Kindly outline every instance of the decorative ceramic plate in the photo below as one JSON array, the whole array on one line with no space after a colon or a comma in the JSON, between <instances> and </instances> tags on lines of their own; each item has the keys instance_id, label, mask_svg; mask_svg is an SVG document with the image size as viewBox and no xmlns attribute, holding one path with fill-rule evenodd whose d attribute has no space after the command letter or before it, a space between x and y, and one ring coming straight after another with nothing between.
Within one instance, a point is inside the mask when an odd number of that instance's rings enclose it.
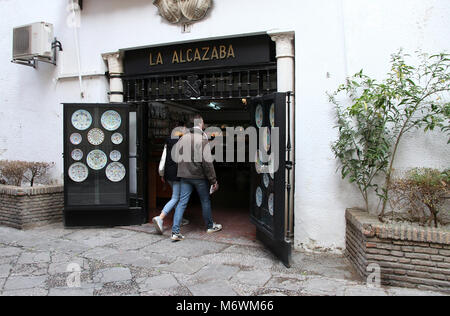
<instances>
[{"instance_id":1,"label":"decorative ceramic plate","mask_svg":"<svg viewBox=\"0 0 450 316\"><path fill-rule=\"evenodd\" d=\"M263 137L264 148L266 152L269 152L271 145L271 135L270 128L266 128L266 127L262 129Z\"/></svg>"},{"instance_id":2,"label":"decorative ceramic plate","mask_svg":"<svg viewBox=\"0 0 450 316\"><path fill-rule=\"evenodd\" d=\"M260 174L262 173L263 164L261 159L260 156L260 151L258 150L255 155L255 168L257 173Z\"/></svg>"},{"instance_id":3,"label":"decorative ceramic plate","mask_svg":"<svg viewBox=\"0 0 450 316\"><path fill-rule=\"evenodd\" d=\"M258 207L261 207L263 199L263 193L261 188L259 186L256 191L256 203Z\"/></svg>"},{"instance_id":4,"label":"decorative ceramic plate","mask_svg":"<svg viewBox=\"0 0 450 316\"><path fill-rule=\"evenodd\" d=\"M84 155L82 150L78 149L76 149L72 151L71 156L73 160L77 161L81 161Z\"/></svg>"},{"instance_id":5,"label":"decorative ceramic plate","mask_svg":"<svg viewBox=\"0 0 450 316\"><path fill-rule=\"evenodd\" d=\"M88 177L89 173L87 166L82 163L77 162L73 164L69 167L68 174L71 180L78 183L84 182Z\"/></svg>"},{"instance_id":6,"label":"decorative ceramic plate","mask_svg":"<svg viewBox=\"0 0 450 316\"><path fill-rule=\"evenodd\" d=\"M87 163L90 168L94 170L99 170L103 169L106 165L108 160L106 155L103 151L99 150L93 150L88 154L87 159Z\"/></svg>"},{"instance_id":7,"label":"decorative ceramic plate","mask_svg":"<svg viewBox=\"0 0 450 316\"><path fill-rule=\"evenodd\" d=\"M70 136L70 140L73 145L77 145L81 144L82 140L82 136L78 133L74 133Z\"/></svg>"},{"instance_id":8,"label":"decorative ceramic plate","mask_svg":"<svg viewBox=\"0 0 450 316\"><path fill-rule=\"evenodd\" d=\"M275 106L276 105L272 104L270 110L270 116L269 114L270 120L270 125L273 127L275 127Z\"/></svg>"},{"instance_id":9,"label":"decorative ceramic plate","mask_svg":"<svg viewBox=\"0 0 450 316\"><path fill-rule=\"evenodd\" d=\"M121 153L119 151L115 150L110 153L110 159L111 161L116 162L120 161L121 157Z\"/></svg>"},{"instance_id":10,"label":"decorative ceramic plate","mask_svg":"<svg viewBox=\"0 0 450 316\"><path fill-rule=\"evenodd\" d=\"M92 117L90 113L88 111L84 110L79 110L75 112L74 112L71 119L72 125L77 129L83 131L88 129L92 124Z\"/></svg>"},{"instance_id":11,"label":"decorative ceramic plate","mask_svg":"<svg viewBox=\"0 0 450 316\"><path fill-rule=\"evenodd\" d=\"M270 181L269 176L268 174L264 174L263 179L264 185L267 189L269 187Z\"/></svg>"},{"instance_id":12,"label":"decorative ceramic plate","mask_svg":"<svg viewBox=\"0 0 450 316\"><path fill-rule=\"evenodd\" d=\"M271 155L269 161L268 166L268 170L271 178L274 179L275 175L275 171L274 168L275 170L273 159L273 155Z\"/></svg>"},{"instance_id":13,"label":"decorative ceramic plate","mask_svg":"<svg viewBox=\"0 0 450 316\"><path fill-rule=\"evenodd\" d=\"M112 143L116 145L120 145L123 141L123 137L122 134L118 133L114 133L111 138Z\"/></svg>"},{"instance_id":14,"label":"decorative ceramic plate","mask_svg":"<svg viewBox=\"0 0 450 316\"><path fill-rule=\"evenodd\" d=\"M109 131L114 131L118 129L120 127L121 123L121 117L119 113L115 111L111 110L104 113L101 118L101 123L104 128Z\"/></svg>"},{"instance_id":15,"label":"decorative ceramic plate","mask_svg":"<svg viewBox=\"0 0 450 316\"><path fill-rule=\"evenodd\" d=\"M126 172L124 165L118 162L114 162L110 164L109 164L107 168L106 169L106 175L109 180L113 182L119 182L123 180L125 178Z\"/></svg>"},{"instance_id":16,"label":"decorative ceramic plate","mask_svg":"<svg viewBox=\"0 0 450 316\"><path fill-rule=\"evenodd\" d=\"M97 128L93 128L95 129L90 130L87 136L89 143L95 146L102 144L105 138L105 134L104 133L101 129Z\"/></svg>"},{"instance_id":17,"label":"decorative ceramic plate","mask_svg":"<svg viewBox=\"0 0 450 316\"><path fill-rule=\"evenodd\" d=\"M268 207L270 215L273 216L274 214L274 194L270 194L268 201Z\"/></svg>"},{"instance_id":18,"label":"decorative ceramic plate","mask_svg":"<svg viewBox=\"0 0 450 316\"><path fill-rule=\"evenodd\" d=\"M261 105L258 105L255 112L255 122L257 127L260 128L262 127L263 123L264 116L263 109Z\"/></svg>"}]
</instances>

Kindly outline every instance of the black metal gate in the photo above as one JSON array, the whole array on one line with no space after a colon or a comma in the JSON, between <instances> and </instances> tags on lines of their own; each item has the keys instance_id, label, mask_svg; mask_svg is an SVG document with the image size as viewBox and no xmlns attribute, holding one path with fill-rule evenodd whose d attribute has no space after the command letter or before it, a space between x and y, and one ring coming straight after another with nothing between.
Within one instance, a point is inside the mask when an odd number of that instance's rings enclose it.
<instances>
[{"instance_id":1,"label":"black metal gate","mask_svg":"<svg viewBox=\"0 0 450 316\"><path fill-rule=\"evenodd\" d=\"M126 102L163 101L177 101L197 99L199 100L218 99L244 98L257 97L276 92L277 88L277 71L276 64L268 64L264 66L249 68L208 70L204 71L149 75L141 77L124 77L124 96Z\"/></svg>"}]
</instances>

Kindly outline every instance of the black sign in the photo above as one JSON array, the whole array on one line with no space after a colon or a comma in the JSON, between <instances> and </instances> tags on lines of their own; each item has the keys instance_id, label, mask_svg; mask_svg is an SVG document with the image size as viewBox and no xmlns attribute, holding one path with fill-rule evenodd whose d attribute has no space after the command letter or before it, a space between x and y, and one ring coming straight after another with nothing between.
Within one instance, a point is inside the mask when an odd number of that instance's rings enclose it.
<instances>
[{"instance_id":1,"label":"black sign","mask_svg":"<svg viewBox=\"0 0 450 316\"><path fill-rule=\"evenodd\" d=\"M124 67L125 76L130 76L147 75L175 71L180 72L190 70L225 67L239 67L266 64L275 61L275 45L268 35L255 36L189 43L168 46L145 48L133 50L125 50Z\"/></svg>"}]
</instances>

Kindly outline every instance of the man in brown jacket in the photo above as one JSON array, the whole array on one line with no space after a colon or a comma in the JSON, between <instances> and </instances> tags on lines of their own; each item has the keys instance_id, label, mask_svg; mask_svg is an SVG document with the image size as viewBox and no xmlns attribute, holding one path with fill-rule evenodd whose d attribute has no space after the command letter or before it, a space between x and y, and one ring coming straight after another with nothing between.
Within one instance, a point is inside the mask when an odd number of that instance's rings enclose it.
<instances>
[{"instance_id":1,"label":"man in brown jacket","mask_svg":"<svg viewBox=\"0 0 450 316\"><path fill-rule=\"evenodd\" d=\"M207 136L203 133L204 125L203 118L199 115L194 116L194 127L191 132L183 136L177 144L172 153L174 159L178 164L178 172L177 176L180 178L181 186L180 199L174 215L174 221L172 229L172 241L178 241L183 240L184 236L180 234L180 227L184 212L188 204L191 195L195 187L200 198L203 216L207 229L207 233L214 233L222 230L222 225L213 222L212 217L210 194L218 190L219 186L217 180L210 148Z\"/></svg>"}]
</instances>

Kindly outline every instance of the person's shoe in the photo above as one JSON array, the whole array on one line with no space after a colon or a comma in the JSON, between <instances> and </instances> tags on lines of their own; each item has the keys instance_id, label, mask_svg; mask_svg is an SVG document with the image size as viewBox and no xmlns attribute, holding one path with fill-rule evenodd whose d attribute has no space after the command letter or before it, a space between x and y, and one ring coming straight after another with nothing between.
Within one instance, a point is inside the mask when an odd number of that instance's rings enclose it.
<instances>
[{"instance_id":1,"label":"person's shoe","mask_svg":"<svg viewBox=\"0 0 450 316\"><path fill-rule=\"evenodd\" d=\"M163 220L158 216L156 217L154 217L153 220L152 220L158 233L162 235L163 233L164 228L163 227Z\"/></svg>"},{"instance_id":2,"label":"person's shoe","mask_svg":"<svg viewBox=\"0 0 450 316\"><path fill-rule=\"evenodd\" d=\"M171 241L172 240L174 242L181 241L185 239L185 237L179 233L178 234L172 233Z\"/></svg>"},{"instance_id":3,"label":"person's shoe","mask_svg":"<svg viewBox=\"0 0 450 316\"><path fill-rule=\"evenodd\" d=\"M181 226L185 226L190 224L190 221L184 218L183 218L181 222Z\"/></svg>"},{"instance_id":4,"label":"person's shoe","mask_svg":"<svg viewBox=\"0 0 450 316\"><path fill-rule=\"evenodd\" d=\"M213 227L207 230L207 233L213 233L218 232L222 230L222 226L223 225L214 223Z\"/></svg>"}]
</instances>

